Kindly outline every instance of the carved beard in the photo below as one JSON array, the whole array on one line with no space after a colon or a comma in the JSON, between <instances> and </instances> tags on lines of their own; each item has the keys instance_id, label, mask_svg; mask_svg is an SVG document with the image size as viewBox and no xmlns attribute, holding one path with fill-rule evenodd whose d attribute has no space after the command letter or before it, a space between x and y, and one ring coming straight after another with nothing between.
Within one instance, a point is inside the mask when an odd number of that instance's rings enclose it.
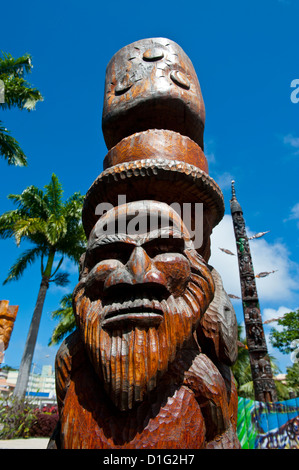
<instances>
[{"instance_id":1,"label":"carved beard","mask_svg":"<svg viewBox=\"0 0 299 470\"><path fill-rule=\"evenodd\" d=\"M158 326L140 326L136 325L112 330L101 327L101 320L109 306L102 307L101 300L91 301L85 293L84 278L77 286L74 293L74 309L80 332L90 359L96 373L104 385L106 391L115 405L122 411L131 409L136 402L142 401L146 393L152 391L156 386L159 379L167 370L170 364L175 358L177 352L192 335L208 305L212 301L214 294L214 285L212 277L207 267L195 251L189 250L185 252L191 264L191 274L186 289L180 297L175 298L171 295L160 303L163 313L163 319Z\"/></svg>"}]
</instances>

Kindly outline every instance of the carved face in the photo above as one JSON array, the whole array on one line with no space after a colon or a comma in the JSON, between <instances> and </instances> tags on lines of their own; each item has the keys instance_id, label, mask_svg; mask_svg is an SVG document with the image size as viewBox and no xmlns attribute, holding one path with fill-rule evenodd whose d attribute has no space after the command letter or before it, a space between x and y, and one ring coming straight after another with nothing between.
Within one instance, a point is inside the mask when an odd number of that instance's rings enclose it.
<instances>
[{"instance_id":1,"label":"carved face","mask_svg":"<svg viewBox=\"0 0 299 470\"><path fill-rule=\"evenodd\" d=\"M179 216L168 205L149 201L139 201L114 208L101 217L91 233L85 258L81 278L74 292L74 307L77 323L94 369L104 384L107 392L116 406L123 410L132 408L134 402L142 400L146 392L156 387L157 379L167 370L169 363L174 360L176 353L191 336L205 310L213 298L214 286L211 274L203 260L192 247L187 230ZM118 229L116 233L111 229L117 221ZM148 224L154 220L158 221L158 227Z\"/></svg>"},{"instance_id":2,"label":"carved face","mask_svg":"<svg viewBox=\"0 0 299 470\"><path fill-rule=\"evenodd\" d=\"M8 301L0 301L0 363L2 363L4 350L6 350L8 346L16 317L18 309L18 306L12 306L8 305Z\"/></svg>"},{"instance_id":3,"label":"carved face","mask_svg":"<svg viewBox=\"0 0 299 470\"><path fill-rule=\"evenodd\" d=\"M181 48L174 42L165 38L150 38L137 41L124 47L113 56L107 67L106 74L103 113L103 131L106 143L109 149L118 143L121 139L139 131L150 129L169 129L188 136L202 147L203 143L203 131L205 119L205 108L198 79L191 61Z\"/></svg>"}]
</instances>

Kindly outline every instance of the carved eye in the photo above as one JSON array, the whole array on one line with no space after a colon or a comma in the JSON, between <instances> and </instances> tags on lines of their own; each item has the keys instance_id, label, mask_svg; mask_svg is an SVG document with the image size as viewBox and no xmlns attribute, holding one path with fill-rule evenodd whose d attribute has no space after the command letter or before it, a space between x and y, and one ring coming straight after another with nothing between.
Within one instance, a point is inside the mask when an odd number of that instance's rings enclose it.
<instances>
[{"instance_id":1,"label":"carved eye","mask_svg":"<svg viewBox=\"0 0 299 470\"><path fill-rule=\"evenodd\" d=\"M114 259L126 264L130 257L135 246L128 243L120 242L110 243L95 248L88 253L88 263L90 267L92 267L101 262L105 260L110 260Z\"/></svg>"},{"instance_id":2,"label":"carved eye","mask_svg":"<svg viewBox=\"0 0 299 470\"><path fill-rule=\"evenodd\" d=\"M121 79L117 84L114 90L116 96L117 95L121 95L125 93L131 88L133 84L127 75Z\"/></svg>"},{"instance_id":3,"label":"carved eye","mask_svg":"<svg viewBox=\"0 0 299 470\"><path fill-rule=\"evenodd\" d=\"M161 60L164 56L162 49L155 47L154 48L146 50L143 55L143 60L153 62L151 61L156 61Z\"/></svg>"},{"instance_id":4,"label":"carved eye","mask_svg":"<svg viewBox=\"0 0 299 470\"><path fill-rule=\"evenodd\" d=\"M175 84L185 89L190 89L190 83L186 75L179 71L173 71L170 73L170 77Z\"/></svg>"},{"instance_id":5,"label":"carved eye","mask_svg":"<svg viewBox=\"0 0 299 470\"><path fill-rule=\"evenodd\" d=\"M150 241L143 245L143 246L147 253L150 258L154 258L159 255L166 253L178 253L183 254L184 248L184 240L180 238L159 238Z\"/></svg>"}]
</instances>

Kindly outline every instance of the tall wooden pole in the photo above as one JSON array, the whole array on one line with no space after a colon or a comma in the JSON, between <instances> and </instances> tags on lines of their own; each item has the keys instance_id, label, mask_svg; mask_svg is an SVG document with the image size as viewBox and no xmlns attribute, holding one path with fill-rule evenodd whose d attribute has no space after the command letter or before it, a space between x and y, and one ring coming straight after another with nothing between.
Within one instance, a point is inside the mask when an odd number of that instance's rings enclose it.
<instances>
[{"instance_id":1,"label":"tall wooden pole","mask_svg":"<svg viewBox=\"0 0 299 470\"><path fill-rule=\"evenodd\" d=\"M254 271L250 249L245 227L245 223L242 210L240 205L236 198L234 183L232 180L232 197L230 204L236 242L238 258L242 297L247 342L255 394L255 399L262 402L277 401L275 383L273 379L271 365L268 356L268 352L264 332L257 291Z\"/></svg>"}]
</instances>

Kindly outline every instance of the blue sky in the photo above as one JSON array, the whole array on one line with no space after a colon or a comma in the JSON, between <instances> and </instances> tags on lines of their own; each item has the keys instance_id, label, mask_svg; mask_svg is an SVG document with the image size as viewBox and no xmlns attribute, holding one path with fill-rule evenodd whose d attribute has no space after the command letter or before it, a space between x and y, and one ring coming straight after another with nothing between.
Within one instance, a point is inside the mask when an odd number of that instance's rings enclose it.
<instances>
[{"instance_id":1,"label":"blue sky","mask_svg":"<svg viewBox=\"0 0 299 470\"><path fill-rule=\"evenodd\" d=\"M0 160L1 180L0 195L1 213L14 207L7 199L8 193L18 193L31 184L41 187L48 183L53 172L59 177L67 197L78 190L84 195L102 169L102 163L107 151L101 131L101 119L106 65L114 53L131 42L148 37L166 37L178 43L192 60L200 82L206 108L205 152L209 162L209 172L222 188L226 205L226 215L213 234L211 262L222 275L226 290L237 295L240 289L237 273L237 258L223 253L218 247L224 247L236 252L229 209L230 180L235 178L237 195L243 209L249 234L271 230L264 238L251 243L256 272L278 269L275 274L256 281L264 320L299 307L299 261L298 256L299 234L299 204L298 181L299 157L299 104L291 101L291 81L299 78L298 51L299 35L298 28L299 4L296 0L190 1L143 2L49 1L16 1L1 5L1 49L17 57L27 52L31 54L34 68L28 80L43 93L44 101L31 113L14 110L1 112L1 118L28 155L28 168L9 167L4 160ZM32 266L18 282L2 285L10 266L26 246L16 247L13 240L1 241L0 299L9 299L11 305L19 305L19 311L4 363L19 366L39 286L39 265ZM53 364L57 348L48 348L47 344L55 324L50 313L57 308L65 289L52 286L47 295L34 359L37 371L45 364ZM77 283L77 270L68 261L64 266L71 274L70 291ZM292 362L270 347L269 351L277 357L282 370ZM244 320L240 301L233 301L239 323Z\"/></svg>"}]
</instances>

